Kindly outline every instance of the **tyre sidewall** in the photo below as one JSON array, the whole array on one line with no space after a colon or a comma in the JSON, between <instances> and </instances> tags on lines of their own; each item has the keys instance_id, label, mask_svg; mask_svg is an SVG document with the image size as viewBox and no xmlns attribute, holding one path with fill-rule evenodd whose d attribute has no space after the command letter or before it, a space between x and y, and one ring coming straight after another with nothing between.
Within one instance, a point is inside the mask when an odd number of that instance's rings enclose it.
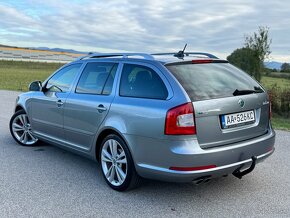
<instances>
[{"instance_id":1,"label":"tyre sidewall","mask_svg":"<svg viewBox=\"0 0 290 218\"><path fill-rule=\"evenodd\" d=\"M34 144L28 145L25 144L19 141L15 136L12 129L12 125L15 118L20 115L23 114L27 115L25 111L24 110L20 110L16 112L15 112L13 116L12 116L10 120L9 125L10 132L15 141L19 144L23 146L33 146L38 145L36 144L40 141L38 139Z\"/></svg>"},{"instance_id":2,"label":"tyre sidewall","mask_svg":"<svg viewBox=\"0 0 290 218\"><path fill-rule=\"evenodd\" d=\"M107 184L113 189L117 191L124 191L128 189L130 185L132 178L134 171L135 173L135 168L133 160L130 152L127 145L126 144L123 139L116 135L112 134L104 138L100 147L99 157L102 174ZM113 139L117 141L122 147L125 153L127 160L127 175L125 181L119 186L115 186L110 183L107 179L104 173L102 168L101 159L102 149L106 141L110 139Z\"/></svg>"}]
</instances>

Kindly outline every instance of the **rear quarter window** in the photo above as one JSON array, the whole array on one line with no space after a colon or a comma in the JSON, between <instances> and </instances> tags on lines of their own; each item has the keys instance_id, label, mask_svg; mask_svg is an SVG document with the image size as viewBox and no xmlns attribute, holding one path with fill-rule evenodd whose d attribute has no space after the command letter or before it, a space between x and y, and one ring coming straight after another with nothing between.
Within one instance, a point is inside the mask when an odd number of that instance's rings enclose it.
<instances>
[{"instance_id":1,"label":"rear quarter window","mask_svg":"<svg viewBox=\"0 0 290 218\"><path fill-rule=\"evenodd\" d=\"M167 89L162 80L156 72L152 69L148 67L140 65L128 64L124 64L122 72L121 80L120 85L120 96L127 97L145 98L154 99L160 99L165 100L168 95Z\"/></svg>"},{"instance_id":2,"label":"rear quarter window","mask_svg":"<svg viewBox=\"0 0 290 218\"><path fill-rule=\"evenodd\" d=\"M196 101L212 99L227 97L231 97L236 89L241 90L253 90L261 87L257 82L244 72L240 70L232 65L228 63L214 63L194 64L188 63L190 64L173 64L166 66L171 73L173 74L183 87L191 99L192 101Z\"/></svg>"}]
</instances>

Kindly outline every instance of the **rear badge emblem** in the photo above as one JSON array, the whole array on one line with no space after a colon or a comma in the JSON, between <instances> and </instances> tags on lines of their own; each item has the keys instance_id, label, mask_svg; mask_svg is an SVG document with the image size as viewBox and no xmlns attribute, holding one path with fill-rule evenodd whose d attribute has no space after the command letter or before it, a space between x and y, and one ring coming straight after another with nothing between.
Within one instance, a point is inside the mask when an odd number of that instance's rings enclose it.
<instances>
[{"instance_id":1,"label":"rear badge emblem","mask_svg":"<svg viewBox=\"0 0 290 218\"><path fill-rule=\"evenodd\" d=\"M244 100L240 99L239 98L238 104L239 104L241 108L243 108L245 104Z\"/></svg>"}]
</instances>

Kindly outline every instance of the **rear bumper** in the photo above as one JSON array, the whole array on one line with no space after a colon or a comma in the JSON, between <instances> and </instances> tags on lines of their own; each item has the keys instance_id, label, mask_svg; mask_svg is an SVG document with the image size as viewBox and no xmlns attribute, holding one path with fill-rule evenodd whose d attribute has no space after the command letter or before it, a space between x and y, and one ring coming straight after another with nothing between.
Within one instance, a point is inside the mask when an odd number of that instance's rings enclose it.
<instances>
[{"instance_id":1,"label":"rear bumper","mask_svg":"<svg viewBox=\"0 0 290 218\"><path fill-rule=\"evenodd\" d=\"M189 171L183 172L185 171L176 171L152 166L143 164L138 165L143 168L143 175L148 178L172 182L190 182L194 180L195 179L202 177L211 177L209 178L221 177L225 175L231 174L238 168L243 165L243 169L249 167L252 161L252 159L247 159L245 160L226 165L216 167L216 168L205 170ZM257 156L257 163L261 162L261 161L269 156L274 152L274 149L264 154Z\"/></svg>"},{"instance_id":2,"label":"rear bumper","mask_svg":"<svg viewBox=\"0 0 290 218\"><path fill-rule=\"evenodd\" d=\"M200 177L208 176L213 178L233 173L237 168L242 167L242 169L247 168L251 165L252 160L251 157L256 155L258 164L274 152L275 133L271 128L267 134L253 139L225 146L208 149L201 149L196 140L184 141L171 141L163 140L157 143L154 139L154 145L147 140L144 145L138 144L138 152L135 156L133 147L133 154L137 172L141 176L147 178L158 180L177 182L189 182ZM169 167L188 167L207 166L210 165L216 165L217 167L205 170L185 171L170 170Z\"/></svg>"}]
</instances>

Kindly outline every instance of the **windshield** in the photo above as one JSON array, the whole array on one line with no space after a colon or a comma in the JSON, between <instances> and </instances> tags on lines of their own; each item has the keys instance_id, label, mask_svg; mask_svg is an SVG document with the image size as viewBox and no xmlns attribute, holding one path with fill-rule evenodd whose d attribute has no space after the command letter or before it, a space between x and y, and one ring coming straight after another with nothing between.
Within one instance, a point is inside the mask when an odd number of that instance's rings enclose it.
<instances>
[{"instance_id":1,"label":"windshield","mask_svg":"<svg viewBox=\"0 0 290 218\"><path fill-rule=\"evenodd\" d=\"M261 89L261 86L257 82L244 72L240 70L232 65L227 63L207 63L205 64L171 64L166 66L173 74L184 88L188 94L192 101L197 101L204 100L227 97L232 97L234 92L237 90L254 90ZM250 92L247 94L252 94L257 92Z\"/></svg>"}]
</instances>

